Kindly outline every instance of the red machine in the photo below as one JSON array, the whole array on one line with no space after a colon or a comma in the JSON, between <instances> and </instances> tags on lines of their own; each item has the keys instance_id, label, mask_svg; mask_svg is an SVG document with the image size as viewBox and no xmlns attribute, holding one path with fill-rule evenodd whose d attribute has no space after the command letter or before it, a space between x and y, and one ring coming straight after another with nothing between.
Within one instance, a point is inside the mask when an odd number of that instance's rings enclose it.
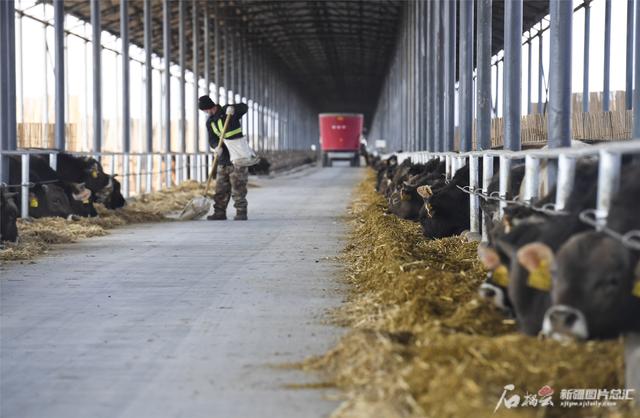
<instances>
[{"instance_id":1,"label":"red machine","mask_svg":"<svg viewBox=\"0 0 640 418\"><path fill-rule=\"evenodd\" d=\"M352 166L359 166L360 162L360 141L363 125L363 114L334 114L324 113L319 115L320 133L320 139L323 158L323 166L331 166L333 160L349 160Z\"/></svg>"}]
</instances>

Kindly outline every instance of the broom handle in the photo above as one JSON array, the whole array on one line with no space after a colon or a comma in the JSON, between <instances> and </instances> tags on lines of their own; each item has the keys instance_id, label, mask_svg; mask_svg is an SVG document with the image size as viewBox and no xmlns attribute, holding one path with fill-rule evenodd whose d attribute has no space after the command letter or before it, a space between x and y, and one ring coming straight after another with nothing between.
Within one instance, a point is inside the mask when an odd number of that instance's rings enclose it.
<instances>
[{"instance_id":1,"label":"broom handle","mask_svg":"<svg viewBox=\"0 0 640 418\"><path fill-rule=\"evenodd\" d=\"M222 152L222 147L224 143L224 136L226 132L232 115L227 113L224 125L219 138L219 143L216 148L216 152L214 158L212 169L209 174L203 196L207 195L211 182L216 172L220 153Z\"/></svg>"}]
</instances>

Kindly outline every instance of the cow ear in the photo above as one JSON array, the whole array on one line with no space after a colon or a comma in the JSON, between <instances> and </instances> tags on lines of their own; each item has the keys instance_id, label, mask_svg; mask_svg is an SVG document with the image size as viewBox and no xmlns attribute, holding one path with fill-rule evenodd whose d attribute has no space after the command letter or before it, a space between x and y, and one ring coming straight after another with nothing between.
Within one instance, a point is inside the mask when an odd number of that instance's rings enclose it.
<instances>
[{"instance_id":1,"label":"cow ear","mask_svg":"<svg viewBox=\"0 0 640 418\"><path fill-rule=\"evenodd\" d=\"M485 243L480 243L477 250L479 259L487 270L492 270L496 269L499 266L501 262L499 257L496 251Z\"/></svg>"},{"instance_id":2,"label":"cow ear","mask_svg":"<svg viewBox=\"0 0 640 418\"><path fill-rule=\"evenodd\" d=\"M417 188L417 192L424 200L433 194L431 187L428 185L422 185Z\"/></svg>"},{"instance_id":3,"label":"cow ear","mask_svg":"<svg viewBox=\"0 0 640 418\"><path fill-rule=\"evenodd\" d=\"M537 270L543 263L549 266L553 262L554 258L553 252L550 247L540 242L534 242L523 246L517 252L517 256L518 262L530 272Z\"/></svg>"}]
</instances>

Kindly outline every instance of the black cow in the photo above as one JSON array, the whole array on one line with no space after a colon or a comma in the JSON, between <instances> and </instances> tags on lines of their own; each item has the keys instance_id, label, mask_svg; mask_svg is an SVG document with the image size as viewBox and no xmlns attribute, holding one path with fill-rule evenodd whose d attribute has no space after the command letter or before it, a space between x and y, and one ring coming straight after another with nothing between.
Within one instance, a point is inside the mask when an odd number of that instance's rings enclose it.
<instances>
[{"instance_id":1,"label":"black cow","mask_svg":"<svg viewBox=\"0 0 640 418\"><path fill-rule=\"evenodd\" d=\"M569 337L585 339L590 338L614 338L625 332L640 332L640 253L626 247L618 240L602 232L589 231L574 236L562 246L555 260L557 268L552 295L553 305L545 315L543 333L559 339ZM640 229L640 219L638 215L640 204L638 197L640 193L640 165L623 166L622 184L612 202L607 221L607 227L620 234Z\"/></svg>"},{"instance_id":2,"label":"black cow","mask_svg":"<svg viewBox=\"0 0 640 418\"><path fill-rule=\"evenodd\" d=\"M481 254L484 265L495 271L497 267L508 269L507 297L513 308L520 330L529 335L537 335L541 329L545 312L551 304L551 297L549 292L552 287L551 272L555 252L573 235L589 227L580 221L578 215L582 210L595 205L597 190L597 164L580 162L576 168L576 179L574 188L567 202L565 215L546 217L537 214L522 218L513 218L508 223L500 224L493 232L495 254L491 254L491 249L486 250L489 255ZM540 201L548 201L551 197L545 196ZM555 197L555 189L549 194ZM497 255L499 262L495 260Z\"/></svg>"},{"instance_id":3,"label":"black cow","mask_svg":"<svg viewBox=\"0 0 640 418\"><path fill-rule=\"evenodd\" d=\"M0 187L0 242L5 241L16 242L18 235L18 233L16 221L19 215L18 208L14 200L15 193L9 193L7 188Z\"/></svg>"},{"instance_id":4,"label":"black cow","mask_svg":"<svg viewBox=\"0 0 640 418\"><path fill-rule=\"evenodd\" d=\"M93 158L87 157L79 157L64 153L59 153L57 158L57 167L56 171L60 179L65 182L77 184L82 184L91 191L93 196L91 202L103 203L108 209L116 209L124 206L126 202L121 192L120 183L112 176L105 174L101 164ZM82 215L88 212L95 213L95 209L91 207L78 208Z\"/></svg>"},{"instance_id":5,"label":"black cow","mask_svg":"<svg viewBox=\"0 0 640 418\"><path fill-rule=\"evenodd\" d=\"M418 220L424 207L424 191L427 190L431 191L434 184L440 181L444 175L445 163L441 162L437 159L434 159L425 164L419 164L412 166L402 178L396 179L402 183L392 186L394 188L389 197L389 211L401 218L411 220Z\"/></svg>"},{"instance_id":6,"label":"black cow","mask_svg":"<svg viewBox=\"0 0 640 418\"><path fill-rule=\"evenodd\" d=\"M30 159L29 179L33 185L29 190L28 202L29 206L29 216L36 218L51 216L67 218L73 213L70 202L61 182L57 178L57 174L39 157L31 154ZM10 183L15 184L20 184L22 180L21 175L21 158L13 155L9 158ZM17 199L18 208L21 208L21 198Z\"/></svg>"}]
</instances>

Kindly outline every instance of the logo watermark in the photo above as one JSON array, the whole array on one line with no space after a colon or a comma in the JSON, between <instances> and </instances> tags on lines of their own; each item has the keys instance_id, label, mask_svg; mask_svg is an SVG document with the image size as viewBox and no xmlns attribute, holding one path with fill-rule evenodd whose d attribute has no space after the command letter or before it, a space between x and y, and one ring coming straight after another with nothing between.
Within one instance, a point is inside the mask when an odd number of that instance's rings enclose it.
<instances>
[{"instance_id":1,"label":"logo watermark","mask_svg":"<svg viewBox=\"0 0 640 418\"><path fill-rule=\"evenodd\" d=\"M558 398L555 402L553 396L555 392L553 388L548 385L543 386L535 393L526 392L522 393L516 392L514 384L508 384L504 386L503 391L494 410L494 413L503 406L507 409L522 407L552 407L557 406L565 408L582 407L615 407L619 401L631 401L634 399L635 389L625 389L617 388L607 389L585 388L575 388L561 389Z\"/></svg>"}]
</instances>

